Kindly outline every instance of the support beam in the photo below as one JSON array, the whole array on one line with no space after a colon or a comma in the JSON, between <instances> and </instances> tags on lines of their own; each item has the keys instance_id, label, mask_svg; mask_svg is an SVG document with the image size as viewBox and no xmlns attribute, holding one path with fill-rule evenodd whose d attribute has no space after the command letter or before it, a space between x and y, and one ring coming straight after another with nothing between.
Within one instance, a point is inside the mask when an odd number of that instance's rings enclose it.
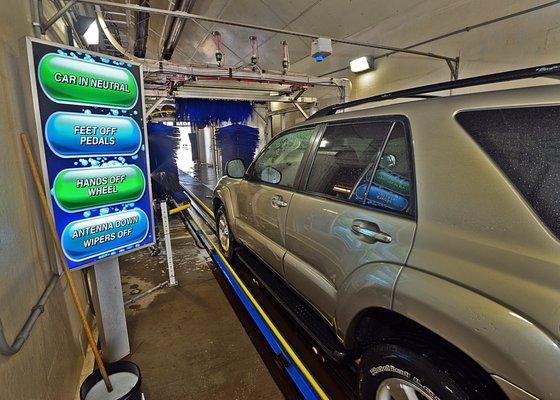
<instances>
[{"instance_id":1,"label":"support beam","mask_svg":"<svg viewBox=\"0 0 560 400\"><path fill-rule=\"evenodd\" d=\"M77 3L77 0L71 0L68 2L60 9L47 21L41 26L41 30L43 34L57 21L72 7Z\"/></svg>"},{"instance_id":2,"label":"support beam","mask_svg":"<svg viewBox=\"0 0 560 400\"><path fill-rule=\"evenodd\" d=\"M129 59L138 62L142 62L143 60L136 57L132 54L127 52L124 48L114 36L108 28L102 12L100 6L95 6L95 9L98 22L103 32L111 44L122 54Z\"/></svg>"},{"instance_id":3,"label":"support beam","mask_svg":"<svg viewBox=\"0 0 560 400\"><path fill-rule=\"evenodd\" d=\"M270 111L266 114L270 117L295 112L299 112L299 110L295 107L288 107L280 109L274 111ZM317 103L306 103L308 104L303 104L302 107L304 109L308 107L309 107L309 111L311 115L317 111Z\"/></svg>"},{"instance_id":4,"label":"support beam","mask_svg":"<svg viewBox=\"0 0 560 400\"><path fill-rule=\"evenodd\" d=\"M62 17L66 24L66 25L71 27L73 32L73 39L76 43L77 47L86 48L87 46L83 37L80 33L76 28L77 19L76 14L74 8L70 8ZM63 0L54 0L53 3L58 8L62 8L64 5ZM73 45L73 43L70 44Z\"/></svg>"},{"instance_id":5,"label":"support beam","mask_svg":"<svg viewBox=\"0 0 560 400\"><path fill-rule=\"evenodd\" d=\"M146 113L147 118L148 117L155 111L157 107L167 99L165 97L161 97L152 105Z\"/></svg>"},{"instance_id":6,"label":"support beam","mask_svg":"<svg viewBox=\"0 0 560 400\"><path fill-rule=\"evenodd\" d=\"M292 101L292 102L294 105L299 111L303 116L306 119L310 118L309 117L305 111L303 109L300 104L299 105L296 101Z\"/></svg>"}]
</instances>

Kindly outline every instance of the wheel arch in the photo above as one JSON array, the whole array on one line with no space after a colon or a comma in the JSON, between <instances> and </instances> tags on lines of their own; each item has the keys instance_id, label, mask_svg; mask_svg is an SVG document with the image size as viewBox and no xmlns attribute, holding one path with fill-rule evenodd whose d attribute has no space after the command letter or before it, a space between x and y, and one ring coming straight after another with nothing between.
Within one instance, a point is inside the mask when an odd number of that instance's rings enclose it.
<instances>
[{"instance_id":1,"label":"wheel arch","mask_svg":"<svg viewBox=\"0 0 560 400\"><path fill-rule=\"evenodd\" d=\"M505 304L482 293L441 277L416 268L405 267L399 276L394 292L392 311L414 323L408 326L429 330L439 340L449 344L473 361L496 380L502 379L519 388L518 399L526 399L521 392L525 391L538 398L547 399L556 399L560 389L560 382L555 371L560 370L560 347L557 340L527 316Z\"/></svg>"},{"instance_id":2,"label":"wheel arch","mask_svg":"<svg viewBox=\"0 0 560 400\"><path fill-rule=\"evenodd\" d=\"M217 196L214 196L212 200L212 204L213 206L212 210L216 219L218 212L219 208L223 205L223 202L221 198Z\"/></svg>"},{"instance_id":3,"label":"wheel arch","mask_svg":"<svg viewBox=\"0 0 560 400\"><path fill-rule=\"evenodd\" d=\"M236 222L234 210L234 206L232 200L232 196L230 190L226 187L218 187L215 192L212 201L212 210L214 213L214 218L217 223L218 211L221 206L224 206L226 216L229 226L235 236L237 234L236 230Z\"/></svg>"},{"instance_id":4,"label":"wheel arch","mask_svg":"<svg viewBox=\"0 0 560 400\"><path fill-rule=\"evenodd\" d=\"M445 354L465 367L479 378L494 395L493 400L507 400L508 398L501 388L487 371L463 351L445 339L419 323L399 313L389 309L380 307L371 307L361 311L351 323L348 329L346 340L346 346L351 349L358 358L370 346L377 343L387 343L398 344L415 348L429 347Z\"/></svg>"}]
</instances>

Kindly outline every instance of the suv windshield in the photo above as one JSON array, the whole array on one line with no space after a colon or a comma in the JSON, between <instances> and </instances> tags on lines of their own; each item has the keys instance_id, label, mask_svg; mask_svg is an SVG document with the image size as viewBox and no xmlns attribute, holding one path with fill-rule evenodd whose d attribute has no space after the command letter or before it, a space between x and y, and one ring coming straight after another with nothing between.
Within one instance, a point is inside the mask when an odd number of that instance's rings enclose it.
<instances>
[{"instance_id":1,"label":"suv windshield","mask_svg":"<svg viewBox=\"0 0 560 400\"><path fill-rule=\"evenodd\" d=\"M556 236L560 238L560 198L559 194L560 180L560 106L543 106L534 107L469 111L459 113L456 118L459 123L494 161L508 177L548 227Z\"/></svg>"}]
</instances>

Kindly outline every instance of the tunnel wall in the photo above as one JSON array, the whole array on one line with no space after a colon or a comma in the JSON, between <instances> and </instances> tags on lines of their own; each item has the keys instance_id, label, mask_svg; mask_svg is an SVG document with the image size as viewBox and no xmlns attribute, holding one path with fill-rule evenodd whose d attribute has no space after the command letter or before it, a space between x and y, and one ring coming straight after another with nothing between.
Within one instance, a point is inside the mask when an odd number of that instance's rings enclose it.
<instances>
[{"instance_id":1,"label":"tunnel wall","mask_svg":"<svg viewBox=\"0 0 560 400\"><path fill-rule=\"evenodd\" d=\"M23 131L30 133L32 142L36 146L36 136L26 58L24 37L33 35L31 21L31 2L27 0L2 0L0 7L0 244L0 315L7 338L11 344L25 322L32 308L40 297L56 267L53 248L47 233L36 194L20 143L19 133ZM84 358L86 340L71 298L65 277L59 280L29 338L19 353L10 357L0 356L0 398L14 400L60 400L73 399L76 392ZM87 304L81 272L73 272L83 304Z\"/></svg>"}]
</instances>

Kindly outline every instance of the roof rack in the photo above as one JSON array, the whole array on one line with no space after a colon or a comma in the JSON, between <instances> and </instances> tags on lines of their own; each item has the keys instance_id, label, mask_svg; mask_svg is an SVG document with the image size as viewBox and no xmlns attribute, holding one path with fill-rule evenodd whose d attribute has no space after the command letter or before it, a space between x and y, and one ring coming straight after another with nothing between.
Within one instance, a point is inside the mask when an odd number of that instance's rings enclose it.
<instances>
[{"instance_id":1,"label":"roof rack","mask_svg":"<svg viewBox=\"0 0 560 400\"><path fill-rule=\"evenodd\" d=\"M312 119L334 114L339 110L364 104L400 98L431 98L425 93L430 93L440 91L502 82L560 74L560 64L549 64L551 65L538 66L524 69L514 70L462 79L453 81L436 83L382 94L333 105L321 109L309 118Z\"/></svg>"}]
</instances>

